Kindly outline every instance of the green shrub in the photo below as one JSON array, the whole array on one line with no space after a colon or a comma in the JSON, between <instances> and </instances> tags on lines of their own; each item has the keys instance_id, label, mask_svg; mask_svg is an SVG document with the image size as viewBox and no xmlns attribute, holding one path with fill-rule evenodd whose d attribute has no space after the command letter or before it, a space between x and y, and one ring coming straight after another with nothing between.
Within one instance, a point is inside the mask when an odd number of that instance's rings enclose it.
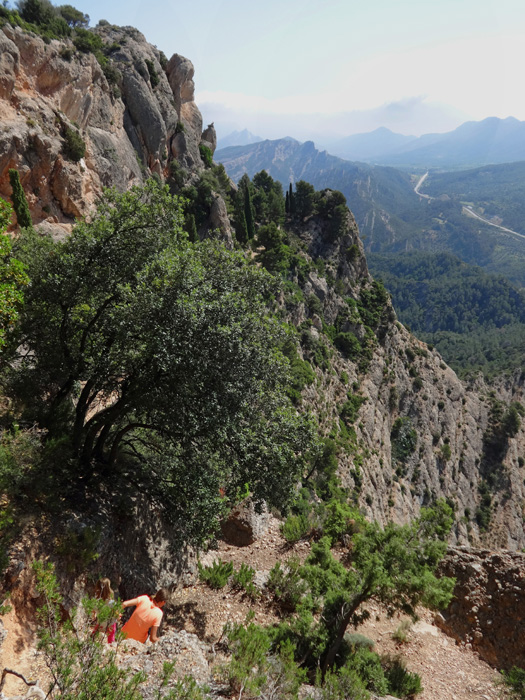
<instances>
[{"instance_id":1,"label":"green shrub","mask_svg":"<svg viewBox=\"0 0 525 700\"><path fill-rule=\"evenodd\" d=\"M151 85L153 89L159 85L160 79L155 67L155 65L153 61L149 59L145 59L145 61L148 71Z\"/></svg>"},{"instance_id":2,"label":"green shrub","mask_svg":"<svg viewBox=\"0 0 525 700\"><path fill-rule=\"evenodd\" d=\"M391 430L391 441L392 457L397 461L406 462L408 458L415 450L417 443L417 433L413 427L410 418L405 416L397 418Z\"/></svg>"},{"instance_id":3,"label":"green shrub","mask_svg":"<svg viewBox=\"0 0 525 700\"><path fill-rule=\"evenodd\" d=\"M365 645L361 644L352 648L351 653L346 652L346 657L344 661L344 666L354 672L367 690L381 696L386 695L389 690L388 682L383 669L380 656Z\"/></svg>"},{"instance_id":4,"label":"green shrub","mask_svg":"<svg viewBox=\"0 0 525 700\"><path fill-rule=\"evenodd\" d=\"M18 225L22 228L32 228L32 221L25 193L21 184L19 174L16 169L9 169L9 178L12 189L12 199L13 205L17 218Z\"/></svg>"},{"instance_id":5,"label":"green shrub","mask_svg":"<svg viewBox=\"0 0 525 700\"><path fill-rule=\"evenodd\" d=\"M443 444L441 448L441 457L445 462L449 460L451 457L451 449L449 444Z\"/></svg>"},{"instance_id":6,"label":"green shrub","mask_svg":"<svg viewBox=\"0 0 525 700\"><path fill-rule=\"evenodd\" d=\"M399 657L383 656L381 660L386 678L388 683L388 692L393 695L400 698L412 697L422 692L421 676L414 672L407 671L405 662Z\"/></svg>"},{"instance_id":7,"label":"green shrub","mask_svg":"<svg viewBox=\"0 0 525 700\"><path fill-rule=\"evenodd\" d=\"M304 538L307 537L311 530L310 522L307 516L303 514L295 515L294 514L288 516L286 520L281 527L281 533L288 543L295 543Z\"/></svg>"},{"instance_id":8,"label":"green shrub","mask_svg":"<svg viewBox=\"0 0 525 700\"><path fill-rule=\"evenodd\" d=\"M349 668L343 667L337 670L327 672L324 679L324 682L320 690L319 696L321 700L368 700L370 696L361 680L356 673L356 672Z\"/></svg>"},{"instance_id":9,"label":"green shrub","mask_svg":"<svg viewBox=\"0 0 525 700\"><path fill-rule=\"evenodd\" d=\"M350 332L339 332L334 339L334 343L338 350L346 357L352 360L354 360L358 358L362 350L361 344L355 335Z\"/></svg>"},{"instance_id":10,"label":"green shrub","mask_svg":"<svg viewBox=\"0 0 525 700\"><path fill-rule=\"evenodd\" d=\"M182 188L187 178L188 174L187 170L175 159L170 162L169 173L170 171L170 178L174 183L178 189Z\"/></svg>"},{"instance_id":11,"label":"green shrub","mask_svg":"<svg viewBox=\"0 0 525 700\"><path fill-rule=\"evenodd\" d=\"M349 263L351 263L358 259L360 257L360 253L359 248L357 244L352 244L346 251L346 258Z\"/></svg>"},{"instance_id":12,"label":"green shrub","mask_svg":"<svg viewBox=\"0 0 525 700\"><path fill-rule=\"evenodd\" d=\"M213 589L221 589L227 584L230 577L233 573L233 564L230 562L224 562L220 559L216 559L211 566L203 566L198 562L199 579L204 582Z\"/></svg>"},{"instance_id":13,"label":"green shrub","mask_svg":"<svg viewBox=\"0 0 525 700\"><path fill-rule=\"evenodd\" d=\"M243 562L238 570L233 573L232 583L232 587L238 590L242 590L247 594L250 599L254 600L259 596L259 592L253 581L255 576L255 569Z\"/></svg>"},{"instance_id":14,"label":"green shrub","mask_svg":"<svg viewBox=\"0 0 525 700\"><path fill-rule=\"evenodd\" d=\"M509 690L511 697L517 700L525 700L525 669L514 666L508 671L502 671L502 683Z\"/></svg>"},{"instance_id":15,"label":"green shrub","mask_svg":"<svg viewBox=\"0 0 525 700\"><path fill-rule=\"evenodd\" d=\"M66 127L64 135L64 155L74 162L78 162L85 156L86 145L79 132L76 130L69 127Z\"/></svg>"},{"instance_id":16,"label":"green shrub","mask_svg":"<svg viewBox=\"0 0 525 700\"><path fill-rule=\"evenodd\" d=\"M286 562L284 566L279 562L271 569L267 583L267 588L273 593L275 600L279 603L281 607L287 610L295 610L300 601L307 591L307 585L300 572L300 562L296 559L292 558Z\"/></svg>"},{"instance_id":17,"label":"green shrub","mask_svg":"<svg viewBox=\"0 0 525 700\"><path fill-rule=\"evenodd\" d=\"M333 499L326 505L326 518L323 524L323 534L327 535L334 542L338 541L343 535L355 532L358 526L357 521L361 519L359 515L352 507L345 503L342 503L337 500Z\"/></svg>"},{"instance_id":18,"label":"green shrub","mask_svg":"<svg viewBox=\"0 0 525 700\"><path fill-rule=\"evenodd\" d=\"M300 685L306 680L306 672L298 667L294 660L294 649L291 641L284 641L278 647L276 652L270 653L272 644L269 630L252 623L253 615L249 615L245 624L227 624L224 629L232 653L230 661L225 670L231 691L238 697L254 698L259 696L266 697L274 697L284 700L296 699Z\"/></svg>"},{"instance_id":19,"label":"green shrub","mask_svg":"<svg viewBox=\"0 0 525 700\"><path fill-rule=\"evenodd\" d=\"M206 167L211 168L213 164L213 154L210 148L204 144L202 142L199 146L200 155Z\"/></svg>"},{"instance_id":20,"label":"green shrub","mask_svg":"<svg viewBox=\"0 0 525 700\"><path fill-rule=\"evenodd\" d=\"M348 393L347 401L344 403L340 410L340 418L347 424L353 424L357 418L358 412L362 404L366 401L366 397Z\"/></svg>"}]
</instances>

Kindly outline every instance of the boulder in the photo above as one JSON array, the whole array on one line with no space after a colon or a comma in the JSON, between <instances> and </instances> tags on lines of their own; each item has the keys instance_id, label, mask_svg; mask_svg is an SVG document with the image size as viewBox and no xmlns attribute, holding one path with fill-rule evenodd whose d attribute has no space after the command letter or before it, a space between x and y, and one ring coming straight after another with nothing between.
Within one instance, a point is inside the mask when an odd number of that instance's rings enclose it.
<instances>
[{"instance_id":1,"label":"boulder","mask_svg":"<svg viewBox=\"0 0 525 700\"><path fill-rule=\"evenodd\" d=\"M228 517L221 522L221 528L223 539L230 544L237 546L248 546L263 536L269 527L272 518L265 505L259 514L251 500L246 500L232 509Z\"/></svg>"},{"instance_id":2,"label":"boulder","mask_svg":"<svg viewBox=\"0 0 525 700\"><path fill-rule=\"evenodd\" d=\"M453 601L437 620L437 624L448 634L464 645L470 644L484 660L497 668L509 669L513 666L525 668L525 646L523 642L523 626L525 622L525 554L507 551L476 550L465 547L451 548L440 566L440 574L457 578Z\"/></svg>"}]
</instances>

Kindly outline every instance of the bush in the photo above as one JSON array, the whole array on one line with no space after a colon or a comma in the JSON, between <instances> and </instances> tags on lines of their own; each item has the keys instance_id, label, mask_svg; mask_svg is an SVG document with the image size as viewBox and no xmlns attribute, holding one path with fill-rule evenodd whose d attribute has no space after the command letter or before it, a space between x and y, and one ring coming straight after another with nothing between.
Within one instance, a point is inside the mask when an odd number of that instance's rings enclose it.
<instances>
[{"instance_id":1,"label":"bush","mask_svg":"<svg viewBox=\"0 0 525 700\"><path fill-rule=\"evenodd\" d=\"M281 527L281 533L288 543L293 544L306 537L309 533L311 529L310 523L308 517L302 513L298 515L290 515L286 520Z\"/></svg>"},{"instance_id":2,"label":"bush","mask_svg":"<svg viewBox=\"0 0 525 700\"><path fill-rule=\"evenodd\" d=\"M326 675L319 695L322 700L368 700L370 696L361 680L354 670L344 667L335 671L329 671Z\"/></svg>"},{"instance_id":3,"label":"bush","mask_svg":"<svg viewBox=\"0 0 525 700\"><path fill-rule=\"evenodd\" d=\"M279 561L270 571L267 584L267 588L272 591L275 599L284 609L291 610L295 610L300 601L307 591L307 585L300 572L300 562L296 559L291 559L287 561L285 566L281 566Z\"/></svg>"},{"instance_id":4,"label":"bush","mask_svg":"<svg viewBox=\"0 0 525 700\"><path fill-rule=\"evenodd\" d=\"M187 170L175 159L170 162L169 173L170 171L170 178L178 189L182 188L187 178L188 174Z\"/></svg>"},{"instance_id":5,"label":"bush","mask_svg":"<svg viewBox=\"0 0 525 700\"><path fill-rule=\"evenodd\" d=\"M64 155L74 162L78 162L85 156L86 145L79 132L76 130L66 126L64 137Z\"/></svg>"},{"instance_id":6,"label":"bush","mask_svg":"<svg viewBox=\"0 0 525 700\"><path fill-rule=\"evenodd\" d=\"M247 594L250 599L254 600L259 596L259 592L253 581L255 576L255 569L243 562L238 570L233 573L232 587L239 590L243 590Z\"/></svg>"},{"instance_id":7,"label":"bush","mask_svg":"<svg viewBox=\"0 0 525 700\"><path fill-rule=\"evenodd\" d=\"M199 146L200 155L206 167L211 168L213 164L213 155L211 149L206 145L201 143Z\"/></svg>"},{"instance_id":8,"label":"bush","mask_svg":"<svg viewBox=\"0 0 525 700\"><path fill-rule=\"evenodd\" d=\"M352 671L356 674L367 690L371 691L380 696L386 695L389 691L389 686L381 662L380 656L365 645L353 647L352 652L345 661L344 666ZM345 634L345 643L347 636Z\"/></svg>"},{"instance_id":9,"label":"bush","mask_svg":"<svg viewBox=\"0 0 525 700\"><path fill-rule=\"evenodd\" d=\"M341 408L340 412L340 416L347 425L354 423L357 418L358 412L361 406L366 400L366 398L355 394L353 395L349 393L346 401Z\"/></svg>"},{"instance_id":10,"label":"bush","mask_svg":"<svg viewBox=\"0 0 525 700\"><path fill-rule=\"evenodd\" d=\"M219 559L214 561L212 565L203 567L198 561L199 579L207 584L214 589L221 589L227 584L229 579L233 572L233 564L230 562L224 562Z\"/></svg>"},{"instance_id":11,"label":"bush","mask_svg":"<svg viewBox=\"0 0 525 700\"><path fill-rule=\"evenodd\" d=\"M400 698L412 697L422 692L421 676L414 672L407 671L405 663L400 657L383 656L381 660L386 678L388 683L388 692Z\"/></svg>"},{"instance_id":12,"label":"bush","mask_svg":"<svg viewBox=\"0 0 525 700\"><path fill-rule=\"evenodd\" d=\"M415 450L417 443L417 434L410 419L406 416L397 418L391 430L391 439L392 457L397 461L405 463L408 458Z\"/></svg>"},{"instance_id":13,"label":"bush","mask_svg":"<svg viewBox=\"0 0 525 700\"><path fill-rule=\"evenodd\" d=\"M155 65L153 61L149 59L145 59L145 61L148 71L151 85L153 89L159 85L160 79L155 67Z\"/></svg>"},{"instance_id":14,"label":"bush","mask_svg":"<svg viewBox=\"0 0 525 700\"><path fill-rule=\"evenodd\" d=\"M245 624L227 624L224 629L232 652L231 659L226 669L225 669L232 693L239 697L253 698L258 697L286 700L296 698L300 686L305 680L306 674L294 661L294 648L290 641L285 641L280 644L276 652L270 654L271 638L268 630L253 623L253 615L249 615Z\"/></svg>"},{"instance_id":15,"label":"bush","mask_svg":"<svg viewBox=\"0 0 525 700\"><path fill-rule=\"evenodd\" d=\"M18 225L22 228L32 228L32 221L25 193L21 184L19 174L16 169L9 169L9 178L12 189L12 197L13 205L17 218Z\"/></svg>"},{"instance_id":16,"label":"bush","mask_svg":"<svg viewBox=\"0 0 525 700\"><path fill-rule=\"evenodd\" d=\"M354 334L350 332L339 332L334 339L334 343L338 350L346 357L352 360L357 359L362 349L360 342Z\"/></svg>"},{"instance_id":17,"label":"bush","mask_svg":"<svg viewBox=\"0 0 525 700\"><path fill-rule=\"evenodd\" d=\"M510 691L511 697L517 700L525 700L525 669L514 666L508 671L502 671L502 682L507 688Z\"/></svg>"}]
</instances>

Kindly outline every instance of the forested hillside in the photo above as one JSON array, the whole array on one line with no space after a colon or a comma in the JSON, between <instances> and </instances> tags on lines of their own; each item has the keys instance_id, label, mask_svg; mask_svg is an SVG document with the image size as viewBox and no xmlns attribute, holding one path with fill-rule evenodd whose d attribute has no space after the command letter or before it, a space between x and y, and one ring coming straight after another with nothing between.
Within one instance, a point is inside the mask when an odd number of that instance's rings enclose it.
<instances>
[{"instance_id":1,"label":"forested hillside","mask_svg":"<svg viewBox=\"0 0 525 700\"><path fill-rule=\"evenodd\" d=\"M498 165L494 165L467 171L443 173L432 172L425 181L421 191L435 198L446 196L459 202L473 206L475 211L487 219L519 233L525 233L525 162L514 162Z\"/></svg>"},{"instance_id":2,"label":"forested hillside","mask_svg":"<svg viewBox=\"0 0 525 700\"><path fill-rule=\"evenodd\" d=\"M368 260L374 276L383 282L392 295L393 303L400 318L419 338L436 345L448 363L461 375L481 371L492 378L505 371L512 371L522 366L522 351L525 340L525 297L503 277L488 274L483 269L468 265L449 253L429 254L412 252L401 255L369 255Z\"/></svg>"}]
</instances>

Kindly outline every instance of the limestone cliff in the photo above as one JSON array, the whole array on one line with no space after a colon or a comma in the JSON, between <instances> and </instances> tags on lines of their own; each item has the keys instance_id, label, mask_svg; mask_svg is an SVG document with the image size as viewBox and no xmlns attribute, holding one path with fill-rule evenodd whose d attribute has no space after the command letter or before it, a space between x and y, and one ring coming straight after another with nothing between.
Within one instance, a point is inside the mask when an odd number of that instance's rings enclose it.
<instances>
[{"instance_id":1,"label":"limestone cliff","mask_svg":"<svg viewBox=\"0 0 525 700\"><path fill-rule=\"evenodd\" d=\"M334 350L324 369L317 360L316 381L304 390L304 402L319 417L327 432L346 421L349 436L338 456L343 480L367 515L383 523L389 520L403 522L417 515L421 506L428 505L436 498L444 497L455 508L455 522L452 540L458 543L518 550L525 546L523 519L525 498L523 454L525 450L525 436L521 428L514 434L506 434L495 423L495 414L507 410L511 402L524 402L523 376L508 377L495 387L487 387L480 379L472 385L465 385L444 362L438 352L415 338L398 322L389 300L377 303L377 318L371 330L355 310L363 300L373 298L374 283L369 274L355 221L349 216L347 234L332 242L324 220L312 216L297 231L305 252L316 264L301 284L304 301L291 306L289 313L294 324L302 328L303 355L316 365L314 346L333 347L326 336L335 325L343 332L350 332L361 341L361 349L354 358ZM349 420L347 404L349 398L355 409ZM324 268L324 275L318 274L319 260ZM348 250L358 251L349 261Z\"/></svg>"},{"instance_id":2,"label":"limestone cliff","mask_svg":"<svg viewBox=\"0 0 525 700\"><path fill-rule=\"evenodd\" d=\"M163 178L168 175L170 163L175 157L193 176L204 168L198 148L202 139L202 118L194 100L193 67L189 60L175 54L169 61L133 27L100 26L96 30L108 48L109 60L103 71L93 54L73 50L72 44L54 40L46 44L41 38L6 24L0 30L1 77L0 82L0 196L10 200L9 168L18 168L34 222L67 225L88 212L104 186L113 186L123 190L153 174ZM70 157L66 139L72 132L85 142L85 156ZM204 139L209 148L215 141L213 127L208 127Z\"/></svg>"}]
</instances>

